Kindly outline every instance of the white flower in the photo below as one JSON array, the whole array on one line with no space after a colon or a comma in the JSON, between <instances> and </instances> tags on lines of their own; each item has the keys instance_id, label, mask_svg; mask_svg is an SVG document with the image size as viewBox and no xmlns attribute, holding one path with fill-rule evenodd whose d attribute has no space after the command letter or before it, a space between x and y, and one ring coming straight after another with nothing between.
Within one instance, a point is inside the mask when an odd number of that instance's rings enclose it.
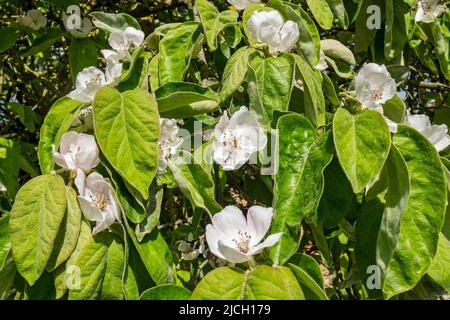
<instances>
[{"instance_id":1,"label":"white flower","mask_svg":"<svg viewBox=\"0 0 450 320\"><path fill-rule=\"evenodd\" d=\"M248 27L251 34L254 38L261 42L268 44L271 52L281 52L290 51L297 43L299 36L299 30L298 26L295 22L290 20L285 23L279 12L275 10L269 11L255 11L250 18L248 22Z\"/></svg>"},{"instance_id":2,"label":"white flower","mask_svg":"<svg viewBox=\"0 0 450 320\"><path fill-rule=\"evenodd\" d=\"M450 144L450 137L448 134L448 129L445 124L437 125L432 125L428 116L422 114L420 115L410 115L408 110L408 114L405 120L407 124L418 131L432 143L437 150L439 152L447 148Z\"/></svg>"},{"instance_id":3,"label":"white flower","mask_svg":"<svg viewBox=\"0 0 450 320\"><path fill-rule=\"evenodd\" d=\"M95 136L71 131L64 134L61 139L58 153L53 146L53 155L55 163L64 168L71 170L81 169L85 171L89 171L97 166L99 162L99 150L94 137Z\"/></svg>"},{"instance_id":4,"label":"white flower","mask_svg":"<svg viewBox=\"0 0 450 320\"><path fill-rule=\"evenodd\" d=\"M273 209L256 206L249 208L246 219L240 209L234 206L228 206L212 217L212 224L208 224L206 228L206 238L211 252L218 257L233 263L242 263L251 260L251 256L258 254L265 248L272 246L281 238L282 233L271 234L266 240L260 243L269 229L272 219L273 213Z\"/></svg>"},{"instance_id":5,"label":"white flower","mask_svg":"<svg viewBox=\"0 0 450 320\"><path fill-rule=\"evenodd\" d=\"M0 193L5 192L7 191L6 186L0 182Z\"/></svg>"},{"instance_id":6,"label":"white flower","mask_svg":"<svg viewBox=\"0 0 450 320\"><path fill-rule=\"evenodd\" d=\"M83 214L88 220L96 222L93 232L95 234L106 229L116 221L120 221L120 214L121 210L119 206L113 190L110 184L99 174L95 172L91 173L86 179L85 173L79 169L75 181L79 194L78 201Z\"/></svg>"},{"instance_id":7,"label":"white flower","mask_svg":"<svg viewBox=\"0 0 450 320\"><path fill-rule=\"evenodd\" d=\"M170 156L175 155L178 149L183 143L183 139L180 137L178 137L179 129L177 123L175 119L160 118L160 136L158 142L158 151L159 155L158 166L158 175L164 174L166 170L168 165L167 160Z\"/></svg>"},{"instance_id":8,"label":"white flower","mask_svg":"<svg viewBox=\"0 0 450 320\"><path fill-rule=\"evenodd\" d=\"M265 132L259 125L256 119L250 111L245 107L241 107L240 110L233 114L229 120L226 110L215 128L215 135L213 143L214 147L214 152L213 159L223 167L226 171L239 169L244 163L248 161L253 154L264 149L267 143L267 138Z\"/></svg>"},{"instance_id":9,"label":"white flower","mask_svg":"<svg viewBox=\"0 0 450 320\"><path fill-rule=\"evenodd\" d=\"M18 19L18 23L25 27L28 27L36 31L46 26L47 22L47 19L40 10L36 9L33 9L26 12L28 13L24 16L19 16Z\"/></svg>"},{"instance_id":10,"label":"white flower","mask_svg":"<svg viewBox=\"0 0 450 320\"><path fill-rule=\"evenodd\" d=\"M325 59L326 57L325 53L321 50L320 53L320 59L316 66L315 67L317 70L322 71L326 70L328 67L328 65Z\"/></svg>"},{"instance_id":11,"label":"white flower","mask_svg":"<svg viewBox=\"0 0 450 320\"><path fill-rule=\"evenodd\" d=\"M369 63L362 67L355 79L355 91L356 97L363 105L369 109L377 111L383 115L383 111L382 104L393 98L397 94L396 87L396 83L384 65L380 65L373 63ZM397 124L385 117L385 119L389 127L391 132L395 133L397 130Z\"/></svg>"},{"instance_id":12,"label":"white flower","mask_svg":"<svg viewBox=\"0 0 450 320\"><path fill-rule=\"evenodd\" d=\"M434 21L438 16L447 11L446 5L439 0L422 0L417 2L418 8L415 18L415 21L418 22L430 23Z\"/></svg>"},{"instance_id":13,"label":"white flower","mask_svg":"<svg viewBox=\"0 0 450 320\"><path fill-rule=\"evenodd\" d=\"M259 0L227 0L228 4L229 3L237 9L239 10L243 10L247 8L249 5L258 3L261 1Z\"/></svg>"},{"instance_id":14,"label":"white flower","mask_svg":"<svg viewBox=\"0 0 450 320\"><path fill-rule=\"evenodd\" d=\"M121 62L120 64L118 53L112 50L100 50L103 55L106 61L106 65L105 76L107 85L113 86L117 85L120 81L121 80L122 68L123 66Z\"/></svg>"},{"instance_id":15,"label":"white flower","mask_svg":"<svg viewBox=\"0 0 450 320\"><path fill-rule=\"evenodd\" d=\"M143 32L132 27L127 27L124 31L120 30L121 31L115 31L110 34L108 41L109 45L117 52L119 59L131 60L130 50L134 48L140 47L144 40L144 34Z\"/></svg>"},{"instance_id":16,"label":"white flower","mask_svg":"<svg viewBox=\"0 0 450 320\"><path fill-rule=\"evenodd\" d=\"M106 80L105 75L102 71L95 67L91 66L86 68L79 72L77 76L74 90L68 94L68 97L81 102L88 103L92 102L98 89L106 85Z\"/></svg>"}]
</instances>

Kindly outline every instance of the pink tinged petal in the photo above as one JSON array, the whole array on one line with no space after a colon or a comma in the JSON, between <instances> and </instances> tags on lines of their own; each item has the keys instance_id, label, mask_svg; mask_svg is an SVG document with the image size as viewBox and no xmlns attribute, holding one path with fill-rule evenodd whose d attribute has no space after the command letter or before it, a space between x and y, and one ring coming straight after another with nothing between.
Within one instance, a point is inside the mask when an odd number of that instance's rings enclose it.
<instances>
[{"instance_id":1,"label":"pink tinged petal","mask_svg":"<svg viewBox=\"0 0 450 320\"><path fill-rule=\"evenodd\" d=\"M67 163L66 158L64 155L56 151L56 149L53 145L53 151L52 149L53 154L53 158L55 163L62 168L71 169L73 168Z\"/></svg>"},{"instance_id":2,"label":"pink tinged petal","mask_svg":"<svg viewBox=\"0 0 450 320\"><path fill-rule=\"evenodd\" d=\"M77 175L74 182L80 196L84 197L85 195L86 179L86 175L84 171L80 169L77 169Z\"/></svg>"},{"instance_id":3,"label":"pink tinged petal","mask_svg":"<svg viewBox=\"0 0 450 320\"><path fill-rule=\"evenodd\" d=\"M224 243L223 241L219 240L218 245L218 249L220 253L225 259L226 260L232 263L243 263L249 261L249 257L246 254L242 253L237 249L229 246Z\"/></svg>"},{"instance_id":4,"label":"pink tinged petal","mask_svg":"<svg viewBox=\"0 0 450 320\"><path fill-rule=\"evenodd\" d=\"M262 240L269 229L272 221L273 213L273 208L266 208L259 206L253 206L249 208L247 215L247 222L248 226L247 231L251 237L249 245L252 247L258 244Z\"/></svg>"},{"instance_id":5,"label":"pink tinged petal","mask_svg":"<svg viewBox=\"0 0 450 320\"><path fill-rule=\"evenodd\" d=\"M282 233L275 233L277 234L273 234L267 237L265 241L258 245L250 248L248 255L254 255L259 253L266 248L273 246L277 241L279 241L282 235Z\"/></svg>"},{"instance_id":6,"label":"pink tinged petal","mask_svg":"<svg viewBox=\"0 0 450 320\"><path fill-rule=\"evenodd\" d=\"M135 29L134 27L128 27L125 29L125 33L124 35L128 45L132 44L136 47L138 47L143 43L145 34L140 30Z\"/></svg>"},{"instance_id":7,"label":"pink tinged petal","mask_svg":"<svg viewBox=\"0 0 450 320\"><path fill-rule=\"evenodd\" d=\"M218 248L218 244L221 238L221 236L211 223L206 226L206 238L210 251L216 256L222 259L226 258L220 253Z\"/></svg>"},{"instance_id":8,"label":"pink tinged petal","mask_svg":"<svg viewBox=\"0 0 450 320\"><path fill-rule=\"evenodd\" d=\"M431 126L431 123L429 117L423 114L419 114L421 115L408 115L407 117L407 121L410 126L420 132L422 132L426 129Z\"/></svg>"},{"instance_id":9,"label":"pink tinged petal","mask_svg":"<svg viewBox=\"0 0 450 320\"><path fill-rule=\"evenodd\" d=\"M394 79L391 79L387 81L383 87L382 98L383 99L379 100L379 103L383 104L397 95L397 87L396 83Z\"/></svg>"},{"instance_id":10,"label":"pink tinged petal","mask_svg":"<svg viewBox=\"0 0 450 320\"><path fill-rule=\"evenodd\" d=\"M73 131L72 131L65 133L61 138L59 148L60 152L64 154L67 153L69 153L70 149L70 146L76 144L77 142L78 137L78 133Z\"/></svg>"},{"instance_id":11,"label":"pink tinged petal","mask_svg":"<svg viewBox=\"0 0 450 320\"><path fill-rule=\"evenodd\" d=\"M223 235L222 240L226 242L231 242L238 237L238 232L245 232L247 229L247 222L241 210L235 206L226 206L223 210L216 214L212 218L212 222L213 226L217 229L219 233Z\"/></svg>"},{"instance_id":12,"label":"pink tinged petal","mask_svg":"<svg viewBox=\"0 0 450 320\"><path fill-rule=\"evenodd\" d=\"M82 212L85 217L90 221L97 221L95 222L103 221L103 215L102 213L97 207L93 206L89 200L81 196L78 196L78 201Z\"/></svg>"},{"instance_id":13,"label":"pink tinged petal","mask_svg":"<svg viewBox=\"0 0 450 320\"><path fill-rule=\"evenodd\" d=\"M76 142L80 149L75 158L75 163L76 167L88 171L94 168L98 165L99 161L99 150L97 144L93 135L83 134L85 133L79 133Z\"/></svg>"}]
</instances>

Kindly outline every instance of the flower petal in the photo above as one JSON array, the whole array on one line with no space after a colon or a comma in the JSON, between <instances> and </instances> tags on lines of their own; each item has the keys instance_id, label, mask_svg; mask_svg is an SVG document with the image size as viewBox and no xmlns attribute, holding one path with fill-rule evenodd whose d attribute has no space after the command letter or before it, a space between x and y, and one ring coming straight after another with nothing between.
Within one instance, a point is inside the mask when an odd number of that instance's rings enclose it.
<instances>
[{"instance_id":1,"label":"flower petal","mask_svg":"<svg viewBox=\"0 0 450 320\"><path fill-rule=\"evenodd\" d=\"M253 206L249 208L247 215L247 231L251 237L249 245L251 247L256 245L262 240L269 229L272 221L273 213L273 208L266 208L259 206Z\"/></svg>"},{"instance_id":2,"label":"flower petal","mask_svg":"<svg viewBox=\"0 0 450 320\"><path fill-rule=\"evenodd\" d=\"M210 250L213 254L222 259L225 259L223 255L219 252L218 246L221 236L217 231L217 230L212 224L208 224L206 227L206 239Z\"/></svg>"},{"instance_id":3,"label":"flower petal","mask_svg":"<svg viewBox=\"0 0 450 320\"><path fill-rule=\"evenodd\" d=\"M223 237L222 239L223 241L232 243L233 239L237 238L239 231L244 233L247 229L247 223L245 218L241 210L235 206L226 206L223 210L216 214L212 218L212 223L213 225Z\"/></svg>"},{"instance_id":4,"label":"flower petal","mask_svg":"<svg viewBox=\"0 0 450 320\"><path fill-rule=\"evenodd\" d=\"M240 251L225 244L223 241L219 240L218 245L218 249L221 254L225 259L226 260L233 263L243 263L249 261L249 257L245 254L240 252Z\"/></svg>"},{"instance_id":5,"label":"flower petal","mask_svg":"<svg viewBox=\"0 0 450 320\"><path fill-rule=\"evenodd\" d=\"M420 132L422 132L428 128L431 127L431 123L429 118L427 115L421 114L417 114L419 115L408 115L406 120L409 125L413 128Z\"/></svg>"},{"instance_id":6,"label":"flower petal","mask_svg":"<svg viewBox=\"0 0 450 320\"><path fill-rule=\"evenodd\" d=\"M281 36L281 40L280 45L277 50L281 52L286 52L292 50L296 44L299 38L299 29L298 24L293 21L289 20L283 26L280 32Z\"/></svg>"},{"instance_id":7,"label":"flower petal","mask_svg":"<svg viewBox=\"0 0 450 320\"><path fill-rule=\"evenodd\" d=\"M82 211L84 216L90 221L94 221L98 222L99 221L103 221L103 216L101 211L90 203L90 201L82 196L78 196L78 200L81 210Z\"/></svg>"},{"instance_id":8,"label":"flower petal","mask_svg":"<svg viewBox=\"0 0 450 320\"><path fill-rule=\"evenodd\" d=\"M275 233L277 234L273 234L267 237L265 241L258 245L250 248L248 255L254 255L259 253L266 248L273 246L281 237L282 235L282 233Z\"/></svg>"},{"instance_id":9,"label":"flower petal","mask_svg":"<svg viewBox=\"0 0 450 320\"><path fill-rule=\"evenodd\" d=\"M74 182L80 196L84 197L85 195L86 179L86 175L84 171L80 169L77 169L77 175Z\"/></svg>"}]
</instances>

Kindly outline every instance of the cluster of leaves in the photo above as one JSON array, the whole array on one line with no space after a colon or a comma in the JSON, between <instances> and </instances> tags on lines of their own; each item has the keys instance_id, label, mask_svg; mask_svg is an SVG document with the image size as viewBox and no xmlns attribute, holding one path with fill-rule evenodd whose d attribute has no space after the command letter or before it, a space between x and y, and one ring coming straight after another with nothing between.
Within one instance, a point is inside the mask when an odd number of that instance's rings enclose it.
<instances>
[{"instance_id":1,"label":"cluster of leaves","mask_svg":"<svg viewBox=\"0 0 450 320\"><path fill-rule=\"evenodd\" d=\"M14 112L30 133L40 126L38 145L24 143L7 118L0 142L0 181L7 189L1 196L0 239L0 298L140 299L288 299L436 298L450 291L450 214L446 214L450 172L449 152L439 153L421 133L402 123L406 113L405 99L413 109L423 111L431 100L435 123L448 122L450 66L450 12L428 24L414 22L415 1L372 0L362 1L340 0L273 1L249 6L241 13L205 0L187 4L185 15L148 31L149 36L124 67L121 81L117 87L99 89L93 103L94 129L83 124L75 129L93 133L101 150L101 163L97 170L110 179L123 212L122 221L93 236L89 222L82 216L69 174L57 174L52 152L86 105L66 97L54 101L71 90L73 77L85 67L97 65L98 49L107 47L108 32L130 26L141 29L142 23L126 13L112 14L109 6L90 14L97 28L87 39L71 38L57 22L38 32L24 31L12 22L1 29L0 51L9 61L26 56L24 78L14 78L2 71L2 82L10 88L0 99L3 114ZM157 176L159 117L181 119L192 137L203 133L195 131L194 120L203 123L205 131L215 125L222 110L236 110L246 104L268 132L277 130L279 139L274 147L277 169L273 176L261 176L261 166L247 164L237 171L223 171L218 165L168 163L168 173L162 179ZM227 204L272 206L276 214L269 233L284 232L280 241L257 259L258 266L246 270L245 265L224 268L208 251L192 260L183 258L177 244L188 239L192 246L204 241L204 231L212 216ZM367 62L384 63L401 88L404 100L397 96L383 105L385 117L399 124L397 133L391 134L381 113L362 109L349 92L356 68ZM274 9L299 26L300 36L293 51L273 55L250 34L247 22L254 11ZM381 29L367 29L371 4L381 9ZM200 160L212 144L208 140L188 156ZM329 70L320 73L316 68L323 50ZM46 13L58 12L52 1L41 1ZM51 89L27 95L34 86ZM145 0L134 8L139 12L149 5ZM45 106L36 114L30 105ZM79 276L79 286L69 284ZM21 182L35 176L20 188ZM41 174L36 165L37 152Z\"/></svg>"}]
</instances>

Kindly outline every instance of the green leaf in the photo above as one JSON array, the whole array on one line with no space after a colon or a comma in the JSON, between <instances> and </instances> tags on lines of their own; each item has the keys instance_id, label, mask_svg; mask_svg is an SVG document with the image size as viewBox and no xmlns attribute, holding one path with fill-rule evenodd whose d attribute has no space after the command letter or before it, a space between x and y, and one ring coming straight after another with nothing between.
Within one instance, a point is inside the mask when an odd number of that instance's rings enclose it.
<instances>
[{"instance_id":1,"label":"green leaf","mask_svg":"<svg viewBox=\"0 0 450 320\"><path fill-rule=\"evenodd\" d=\"M104 87L97 92L93 103L95 132L99 145L109 162L124 179L141 193L144 199L148 199L148 189L157 169L157 143L159 136L159 119L156 102L150 93L139 90L128 91L121 93L116 89Z\"/></svg>"},{"instance_id":2,"label":"green leaf","mask_svg":"<svg viewBox=\"0 0 450 320\"><path fill-rule=\"evenodd\" d=\"M190 300L192 293L187 289L183 287L172 285L161 285L149 289L143 292L138 300Z\"/></svg>"},{"instance_id":3,"label":"green leaf","mask_svg":"<svg viewBox=\"0 0 450 320\"><path fill-rule=\"evenodd\" d=\"M305 254L295 254L290 260L287 265L291 270L297 279L305 295L306 299L311 300L329 300L324 290L324 282L319 265L314 258Z\"/></svg>"},{"instance_id":4,"label":"green leaf","mask_svg":"<svg viewBox=\"0 0 450 320\"><path fill-rule=\"evenodd\" d=\"M0 30L0 53L2 53L7 50L12 46L13 46L18 39L20 34L18 30L14 28L10 27L5 27L1 29Z\"/></svg>"},{"instance_id":5,"label":"green leaf","mask_svg":"<svg viewBox=\"0 0 450 320\"><path fill-rule=\"evenodd\" d=\"M199 14L200 18L206 37L208 45L211 51L216 50L217 48L217 38L220 32L228 25L232 25L236 23L239 15L237 11L226 10L226 11L219 12L212 2L205 0L196 0L195 2L196 8Z\"/></svg>"},{"instance_id":6,"label":"green leaf","mask_svg":"<svg viewBox=\"0 0 450 320\"><path fill-rule=\"evenodd\" d=\"M355 193L361 192L380 172L389 153L391 138L388 127L382 115L375 111L369 110L361 113L355 116L351 115L347 110L340 108L336 113L333 120L333 133L336 150L340 164L351 184Z\"/></svg>"},{"instance_id":7,"label":"green leaf","mask_svg":"<svg viewBox=\"0 0 450 320\"><path fill-rule=\"evenodd\" d=\"M162 199L163 199L164 189L162 188L157 189L156 187L152 190L151 186L151 193L149 199L149 204L146 211L146 215L143 221L136 225L135 232L138 241L142 241L146 234L150 233L158 226L161 211Z\"/></svg>"},{"instance_id":8,"label":"green leaf","mask_svg":"<svg viewBox=\"0 0 450 320\"><path fill-rule=\"evenodd\" d=\"M128 27L133 27L139 30L141 29L139 24L136 19L129 15L125 13L120 13L116 14L101 12L93 12L89 14L91 15L93 23L96 27L109 32L124 30Z\"/></svg>"},{"instance_id":9,"label":"green leaf","mask_svg":"<svg viewBox=\"0 0 450 320\"><path fill-rule=\"evenodd\" d=\"M53 145L58 148L61 137L69 128L71 124L77 117L81 107L82 103L71 99L67 97L63 97L55 102L47 114L40 131L40 138L38 148L38 154L41 170L43 174L48 174L53 168L53 160L52 147Z\"/></svg>"},{"instance_id":10,"label":"green leaf","mask_svg":"<svg viewBox=\"0 0 450 320\"><path fill-rule=\"evenodd\" d=\"M199 37L200 31L199 24L196 22L186 22L168 31L159 43L159 84L163 85L169 82L176 82L183 81L187 70L189 66L192 55Z\"/></svg>"},{"instance_id":11,"label":"green leaf","mask_svg":"<svg viewBox=\"0 0 450 320\"><path fill-rule=\"evenodd\" d=\"M381 273L378 278L376 273L372 274L368 268L377 265L377 261L376 257L377 253L377 241L381 222L383 218L384 204L379 198L376 198L371 201L365 203L359 211L359 217L355 226L356 237L355 252L355 258L359 273L362 281L367 290L369 297L372 298L383 297L380 288L375 288L371 285L377 284L381 285L381 283L374 283L375 279L381 281ZM366 287L370 283L370 288Z\"/></svg>"},{"instance_id":12,"label":"green leaf","mask_svg":"<svg viewBox=\"0 0 450 320\"><path fill-rule=\"evenodd\" d=\"M0 263L0 300L4 300L8 297L10 289L13 287L15 276L16 278L16 268L14 262L13 256L11 251L9 250L7 255L2 263Z\"/></svg>"},{"instance_id":13,"label":"green leaf","mask_svg":"<svg viewBox=\"0 0 450 320\"><path fill-rule=\"evenodd\" d=\"M294 74L294 62L290 54L284 54L277 57L271 57L263 58L256 54L251 60L249 67L249 77L248 88L250 100L250 109L256 112L263 123L269 124L273 118L273 112L276 110L283 111L287 111L293 86Z\"/></svg>"},{"instance_id":14,"label":"green leaf","mask_svg":"<svg viewBox=\"0 0 450 320\"><path fill-rule=\"evenodd\" d=\"M410 179L407 166L404 159L395 146L391 146L390 152L385 165L387 184L387 192L385 196L385 206L376 245L377 264L384 274L390 261L394 253L398 239L400 230L400 221L406 209L409 197L410 187Z\"/></svg>"},{"instance_id":15,"label":"green leaf","mask_svg":"<svg viewBox=\"0 0 450 320\"><path fill-rule=\"evenodd\" d=\"M0 217L0 268L3 266L6 260L11 248L11 243L9 237L9 217L10 216L7 215Z\"/></svg>"},{"instance_id":16,"label":"green leaf","mask_svg":"<svg viewBox=\"0 0 450 320\"><path fill-rule=\"evenodd\" d=\"M407 20L410 20L410 7L402 1L386 0L385 5L386 20L385 21L385 36L384 51L386 59L389 61L400 55L408 39Z\"/></svg>"},{"instance_id":17,"label":"green leaf","mask_svg":"<svg viewBox=\"0 0 450 320\"><path fill-rule=\"evenodd\" d=\"M81 226L81 219L82 215L78 204L76 191L71 187L66 187L67 197L66 213L65 214L57 237L55 243L52 253L46 268L48 271L52 271L69 258L76 246Z\"/></svg>"},{"instance_id":18,"label":"green leaf","mask_svg":"<svg viewBox=\"0 0 450 320\"><path fill-rule=\"evenodd\" d=\"M278 121L279 138L278 149L278 169L274 178L274 199L273 204L275 215L271 228L271 233L283 232L283 237L269 250L272 261L277 265L283 265L297 250L299 245L301 222L303 218L310 217L316 213L323 190L324 184L323 171L332 159L333 154L331 136L329 132L319 137L311 123L304 117L300 115L284 115Z\"/></svg>"},{"instance_id":19,"label":"green leaf","mask_svg":"<svg viewBox=\"0 0 450 320\"><path fill-rule=\"evenodd\" d=\"M450 263L450 245L448 241L443 234L440 234L437 251L436 255L432 261L428 270L428 274L430 275L432 279L440 285L446 290L450 292L450 271L449 267Z\"/></svg>"},{"instance_id":20,"label":"green leaf","mask_svg":"<svg viewBox=\"0 0 450 320\"><path fill-rule=\"evenodd\" d=\"M351 65L356 65L355 57L350 49L344 45L339 41L332 39L326 39L320 41L321 46L321 50L323 51L325 55L334 59L342 60L344 62Z\"/></svg>"},{"instance_id":21,"label":"green leaf","mask_svg":"<svg viewBox=\"0 0 450 320\"><path fill-rule=\"evenodd\" d=\"M147 91L148 89L148 72L149 56L151 55L146 53L134 59L131 67L127 74L123 74L122 79L126 79L121 81L117 87L121 91L126 91L136 89L141 89Z\"/></svg>"},{"instance_id":22,"label":"green leaf","mask_svg":"<svg viewBox=\"0 0 450 320\"><path fill-rule=\"evenodd\" d=\"M320 127L325 126L325 100L322 88L322 78L321 74L318 70L312 69L310 65L301 57L295 54L293 56L297 65L297 73L303 82L304 86L304 103L305 115L315 126Z\"/></svg>"},{"instance_id":23,"label":"green leaf","mask_svg":"<svg viewBox=\"0 0 450 320\"><path fill-rule=\"evenodd\" d=\"M349 212L353 202L354 197L352 187L345 174L339 164L337 158L334 158L332 162L327 166L324 172L324 181L325 181L323 194L318 209L318 222L323 224L326 228L332 229L337 226L348 212ZM339 193L335 191L339 189Z\"/></svg>"},{"instance_id":24,"label":"green leaf","mask_svg":"<svg viewBox=\"0 0 450 320\"><path fill-rule=\"evenodd\" d=\"M397 123L403 123L404 120L406 115L406 111L407 109L404 101L397 95L395 97L387 101L387 102L383 104L383 108L384 114L388 119Z\"/></svg>"},{"instance_id":25,"label":"green leaf","mask_svg":"<svg viewBox=\"0 0 450 320\"><path fill-rule=\"evenodd\" d=\"M297 51L301 53L309 64L309 65L314 67L319 62L320 46L320 35L314 22L303 8L299 5L278 0L269 0L269 6L279 11L285 19L294 21L299 27L299 39L297 43Z\"/></svg>"},{"instance_id":26,"label":"green leaf","mask_svg":"<svg viewBox=\"0 0 450 320\"><path fill-rule=\"evenodd\" d=\"M72 78L72 79L76 79L78 73L83 69L90 66L96 66L97 58L97 49L96 45L93 41L88 38L72 38L69 48L69 62Z\"/></svg>"},{"instance_id":27,"label":"green leaf","mask_svg":"<svg viewBox=\"0 0 450 320\"><path fill-rule=\"evenodd\" d=\"M80 270L80 281L79 288L70 288L69 295L69 300L90 300L99 298L104 299L122 299L123 295L122 282L124 263L124 249L120 239L118 236L108 232L102 232L93 238L81 249L74 265Z\"/></svg>"},{"instance_id":28,"label":"green leaf","mask_svg":"<svg viewBox=\"0 0 450 320\"><path fill-rule=\"evenodd\" d=\"M309 8L314 16L316 20L323 29L328 30L333 26L334 16L332 11L329 5L328 4L327 0L306 0L307 3Z\"/></svg>"},{"instance_id":29,"label":"green leaf","mask_svg":"<svg viewBox=\"0 0 450 320\"><path fill-rule=\"evenodd\" d=\"M304 295L295 277L289 268L283 267L272 268L272 267L261 265L252 270L243 271L235 268L224 267L216 269L207 274L197 286L192 295L192 300L304 300Z\"/></svg>"},{"instance_id":30,"label":"green leaf","mask_svg":"<svg viewBox=\"0 0 450 320\"><path fill-rule=\"evenodd\" d=\"M125 254L124 247L122 242L118 236L114 236L114 237L109 246L108 251L106 262L105 274L102 283L100 294L100 298L104 300L122 300L124 296L123 291L122 278L123 278L125 262Z\"/></svg>"},{"instance_id":31,"label":"green leaf","mask_svg":"<svg viewBox=\"0 0 450 320\"><path fill-rule=\"evenodd\" d=\"M50 257L66 208L66 191L64 181L60 176L54 175L44 175L32 179L25 184L19 191L12 209L9 222L11 245L16 265L19 272L27 281L31 286L40 277Z\"/></svg>"},{"instance_id":32,"label":"green leaf","mask_svg":"<svg viewBox=\"0 0 450 320\"><path fill-rule=\"evenodd\" d=\"M201 165L196 163L191 154L185 152L180 155L179 161L175 161L172 159L168 159L168 166L171 171L178 186L183 193L190 201L193 207L198 207L204 209L211 215L213 215L223 209L215 200L214 191L215 193L214 183L209 175Z\"/></svg>"},{"instance_id":33,"label":"green leaf","mask_svg":"<svg viewBox=\"0 0 450 320\"><path fill-rule=\"evenodd\" d=\"M56 294L52 276L50 273L44 272L41 276L36 282L33 286L26 286L24 292L24 296L26 300L54 300Z\"/></svg>"},{"instance_id":34,"label":"green leaf","mask_svg":"<svg viewBox=\"0 0 450 320\"><path fill-rule=\"evenodd\" d=\"M155 93L159 110L161 116L171 118L167 115L173 114L175 118L181 118L190 117L199 114L212 112L219 108L220 97L212 90L194 83L182 82L170 82L158 88Z\"/></svg>"},{"instance_id":35,"label":"green leaf","mask_svg":"<svg viewBox=\"0 0 450 320\"><path fill-rule=\"evenodd\" d=\"M444 172L438 153L432 144L417 131L405 125L399 125L398 132L394 137L394 143L406 162L410 176L410 194L408 204L400 222L400 234L394 254L388 268L383 286L383 291L388 298L413 288L427 271L432 260L436 253L439 236L444 220L447 197Z\"/></svg>"},{"instance_id":36,"label":"green leaf","mask_svg":"<svg viewBox=\"0 0 450 320\"><path fill-rule=\"evenodd\" d=\"M20 57L27 57L47 50L63 36L63 34L60 29L56 28L51 28L46 30L46 32L41 36L37 38L33 41L32 45L21 50L18 53Z\"/></svg>"},{"instance_id":37,"label":"green leaf","mask_svg":"<svg viewBox=\"0 0 450 320\"><path fill-rule=\"evenodd\" d=\"M368 47L374 42L377 31L377 29L369 29L367 24L374 19L380 19L380 23L384 20L385 16L385 8L384 6L385 0L366 0L362 2L355 24L355 30L356 30L354 38L355 44L355 53L367 51ZM375 15L372 11L367 10L369 6L375 6L380 9L381 16L379 17Z\"/></svg>"},{"instance_id":38,"label":"green leaf","mask_svg":"<svg viewBox=\"0 0 450 320\"><path fill-rule=\"evenodd\" d=\"M343 0L326 0L328 3L334 14L334 15L338 20L340 25L345 29L347 29L349 25L349 19Z\"/></svg>"},{"instance_id":39,"label":"green leaf","mask_svg":"<svg viewBox=\"0 0 450 320\"><path fill-rule=\"evenodd\" d=\"M127 232L131 239L136 249L153 281L158 285L175 282L172 269L172 259L170 249L162 236L157 229L145 236L139 243L133 230L125 219L125 224Z\"/></svg>"},{"instance_id":40,"label":"green leaf","mask_svg":"<svg viewBox=\"0 0 450 320\"><path fill-rule=\"evenodd\" d=\"M251 54L255 52L255 49L247 47L242 47L237 50L228 60L223 72L222 81L222 86L220 94L221 98L225 98L232 95L241 85L244 81L247 74L248 66L248 61Z\"/></svg>"}]
</instances>

